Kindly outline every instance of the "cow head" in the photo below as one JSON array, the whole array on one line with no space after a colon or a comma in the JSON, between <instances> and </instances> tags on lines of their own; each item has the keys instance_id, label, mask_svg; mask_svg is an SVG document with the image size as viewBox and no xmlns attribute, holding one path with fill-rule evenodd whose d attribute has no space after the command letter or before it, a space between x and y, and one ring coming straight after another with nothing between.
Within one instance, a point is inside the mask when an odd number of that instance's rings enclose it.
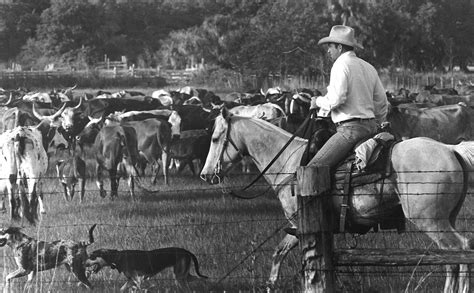
<instances>
[{"instance_id":1,"label":"cow head","mask_svg":"<svg viewBox=\"0 0 474 293\"><path fill-rule=\"evenodd\" d=\"M171 111L171 113L168 119L168 121L171 125L171 132L173 139L179 139L179 138L181 134L181 117L178 113L177 111Z\"/></svg>"},{"instance_id":2,"label":"cow head","mask_svg":"<svg viewBox=\"0 0 474 293\"><path fill-rule=\"evenodd\" d=\"M49 116L39 114L36 110L35 104L33 102L32 108L32 112L35 117L40 120L40 123L35 127L40 131L42 135L43 141L43 146L46 151L48 150L48 147L53 138L56 134L56 130L59 126L57 123L57 119L61 114L64 110L67 104L63 104L63 105L57 112L52 115L47 115Z\"/></svg>"},{"instance_id":3,"label":"cow head","mask_svg":"<svg viewBox=\"0 0 474 293\"><path fill-rule=\"evenodd\" d=\"M89 121L87 124L82 130L76 137L77 142L81 148L85 145L92 145L94 142L96 137L103 125L105 120L103 117L99 118L95 118L89 117Z\"/></svg>"},{"instance_id":4,"label":"cow head","mask_svg":"<svg viewBox=\"0 0 474 293\"><path fill-rule=\"evenodd\" d=\"M79 104L74 107L69 107L65 108L63 112L61 114L62 122L62 126L65 130L67 132L72 133L74 132L75 120L78 114L79 114L78 111L81 107L83 102L83 98L81 96L80 99Z\"/></svg>"}]
</instances>

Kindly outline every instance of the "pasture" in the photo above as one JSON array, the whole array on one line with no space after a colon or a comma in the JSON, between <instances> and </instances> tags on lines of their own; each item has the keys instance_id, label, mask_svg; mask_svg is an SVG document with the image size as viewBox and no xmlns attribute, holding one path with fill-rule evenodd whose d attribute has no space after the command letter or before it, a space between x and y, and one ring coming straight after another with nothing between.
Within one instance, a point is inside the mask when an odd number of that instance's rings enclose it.
<instances>
[{"instance_id":1,"label":"pasture","mask_svg":"<svg viewBox=\"0 0 474 293\"><path fill-rule=\"evenodd\" d=\"M266 281L269 275L274 248L286 233L282 230L288 225L278 200L265 182L260 181L252 192L267 191L263 196L252 200L237 199L228 194L228 190L238 190L248 184L257 174L241 174L236 168L223 185L210 186L187 169L181 174L171 173L169 186L164 186L162 176L154 187L149 184L151 178L145 178L144 188L137 188L137 202L131 200L125 180L120 181L118 198L112 201L109 196L101 198L95 182L94 166L91 159L86 160L88 177L84 202L80 204L77 190L73 200L67 203L63 197L63 190L55 174L53 157L50 161L48 177L42 180L47 212L35 228L23 222L25 233L37 239L49 241L60 239L85 240L90 226L97 222L97 227L94 233L95 241L88 249L89 253L99 248L147 250L172 246L188 249L197 256L202 274L210 277L206 280L198 280L191 283L191 288L196 292L265 292ZM336 267L338 292L442 292L446 271L441 266L397 267L353 267ZM364 235L337 234L336 246L341 248L358 247L393 249L398 248L435 248L434 244L423 234L411 228L408 222L408 231L403 234L391 231L370 232ZM33 287L33 292L90 292L84 288L76 286L77 279L63 267L38 274ZM277 288L278 292L300 292L301 258L299 249L294 249L283 263ZM97 274L90 277L94 292L118 292L125 281L124 276L109 268L105 268ZM474 199L470 192L458 217L457 227L460 232L473 239ZM151 292L176 292L171 270L166 270L153 278L151 283L155 285ZM16 269L13 253L7 246L1 249L1 290L6 275ZM26 277L12 280L15 292L22 292ZM1 213L0 218L1 228L10 225L7 213ZM110 192L110 184L106 181L103 186Z\"/></svg>"},{"instance_id":2,"label":"pasture","mask_svg":"<svg viewBox=\"0 0 474 293\"><path fill-rule=\"evenodd\" d=\"M89 252L101 248L128 249L151 249L170 246L187 248L198 256L201 273L211 277L207 280L199 280L191 283L191 288L197 292L236 292L240 291L263 292L269 272L273 250L285 233L282 229L288 226L278 202L271 191L258 199L246 200L232 198L225 190L242 188L251 180L250 175L234 174L224 186L209 186L198 178L185 173L179 176L172 175L169 186L158 185L139 191L138 202L131 202L125 183L121 181L119 197L112 202L109 197L101 198L94 181L89 179L84 203L80 204L77 196L69 203L62 198L62 189L53 174L45 180L45 199L47 212L37 227L25 227L25 232L34 238L51 241L61 239L86 240L88 228L94 223L98 224L95 234L95 242L88 248ZM436 292L442 288L444 280L444 267L401 267L387 268L365 267L346 267L337 269L338 284L343 292ZM337 235L337 247L346 247L408 248L419 247L434 248L430 240L416 230L402 234L391 232L369 233L365 235ZM38 274L34 292L86 292L82 287L76 287L75 277L62 268ZM301 260L299 252L296 248L284 262L278 288L285 292L298 292L300 287ZM116 270L105 269L89 278L97 292L118 292L125 280ZM171 271L167 270L153 278L154 292L174 292L175 288ZM472 195L469 195L458 222L459 230L472 235ZM10 248L2 248L2 279L16 268ZM22 290L26 278L14 279L14 287L18 292ZM1 214L2 227L8 223L7 214ZM258 190L266 190L266 185L259 185Z\"/></svg>"}]
</instances>

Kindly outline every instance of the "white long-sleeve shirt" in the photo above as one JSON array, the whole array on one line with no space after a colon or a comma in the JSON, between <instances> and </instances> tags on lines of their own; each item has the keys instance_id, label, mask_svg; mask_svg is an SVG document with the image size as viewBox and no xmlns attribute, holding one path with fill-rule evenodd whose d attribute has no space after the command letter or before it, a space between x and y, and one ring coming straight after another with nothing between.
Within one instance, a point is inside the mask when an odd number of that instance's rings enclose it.
<instances>
[{"instance_id":1,"label":"white long-sleeve shirt","mask_svg":"<svg viewBox=\"0 0 474 293\"><path fill-rule=\"evenodd\" d=\"M386 121L388 103L385 91L375 68L367 62L357 57L353 51L349 51L340 55L333 64L330 75L330 82L325 96L321 96L316 99L316 105L324 111L330 111L332 119L334 123L340 122L354 118L375 118L379 124Z\"/></svg>"}]
</instances>

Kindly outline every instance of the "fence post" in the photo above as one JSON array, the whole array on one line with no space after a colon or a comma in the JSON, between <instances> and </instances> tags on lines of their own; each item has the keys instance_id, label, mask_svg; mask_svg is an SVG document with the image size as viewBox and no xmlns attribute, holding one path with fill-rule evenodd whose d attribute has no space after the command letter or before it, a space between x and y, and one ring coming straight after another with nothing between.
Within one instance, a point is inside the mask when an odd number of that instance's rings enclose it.
<instances>
[{"instance_id":1,"label":"fence post","mask_svg":"<svg viewBox=\"0 0 474 293\"><path fill-rule=\"evenodd\" d=\"M298 208L298 233L300 244L300 248L303 255L302 264L304 292L335 292L335 281L333 259L333 254L334 246L333 237L332 216L330 212L330 172L328 166L310 166L308 167L299 167L297 171L297 178L300 189L300 195L297 196Z\"/></svg>"}]
</instances>

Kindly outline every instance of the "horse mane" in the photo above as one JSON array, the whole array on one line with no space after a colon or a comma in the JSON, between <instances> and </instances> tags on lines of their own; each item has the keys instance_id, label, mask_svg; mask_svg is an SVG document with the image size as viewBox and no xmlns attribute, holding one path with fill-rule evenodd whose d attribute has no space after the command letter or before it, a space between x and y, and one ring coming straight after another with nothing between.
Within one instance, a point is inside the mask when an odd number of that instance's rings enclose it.
<instances>
[{"instance_id":1,"label":"horse mane","mask_svg":"<svg viewBox=\"0 0 474 293\"><path fill-rule=\"evenodd\" d=\"M236 115L231 116L237 120L247 120L252 123L265 130L270 131L276 132L281 135L285 136L289 138L293 135L292 134L285 130L265 120L256 118L244 117ZM295 139L303 141L305 141L305 139L299 137L295 137Z\"/></svg>"}]
</instances>

